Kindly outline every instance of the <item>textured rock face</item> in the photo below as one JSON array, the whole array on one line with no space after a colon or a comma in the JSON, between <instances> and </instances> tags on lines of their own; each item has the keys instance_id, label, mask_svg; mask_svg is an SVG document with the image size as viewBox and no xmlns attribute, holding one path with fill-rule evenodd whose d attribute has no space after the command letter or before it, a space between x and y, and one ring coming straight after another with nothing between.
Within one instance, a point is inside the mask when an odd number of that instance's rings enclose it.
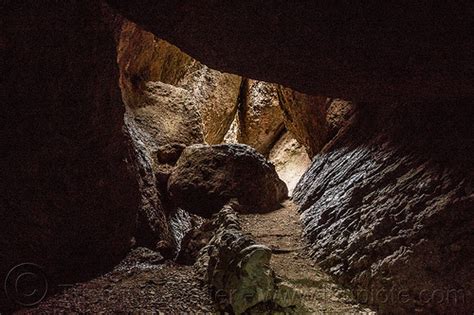
<instances>
[{"instance_id":1,"label":"textured rock face","mask_svg":"<svg viewBox=\"0 0 474 315\"><path fill-rule=\"evenodd\" d=\"M262 154L267 155L274 144L283 131L284 127L283 118L279 103L278 90L278 85L252 80L248 80L243 88L242 104L239 110L239 127L237 137L238 142L250 145Z\"/></svg>"},{"instance_id":2,"label":"textured rock face","mask_svg":"<svg viewBox=\"0 0 474 315\"><path fill-rule=\"evenodd\" d=\"M212 144L217 144L222 142L226 133L230 126L237 110L238 98L240 91L241 77L213 70L195 61L188 71L187 75L179 82L179 86L189 90L191 94L195 99L202 117L204 138L207 143Z\"/></svg>"},{"instance_id":3,"label":"textured rock face","mask_svg":"<svg viewBox=\"0 0 474 315\"><path fill-rule=\"evenodd\" d=\"M275 169L280 178L284 181L288 188L289 194L291 195L298 181L305 172L311 166L311 161L308 156L304 147L295 140L290 132L285 132L272 148L269 155L269 160L275 167Z\"/></svg>"},{"instance_id":4,"label":"textured rock face","mask_svg":"<svg viewBox=\"0 0 474 315\"><path fill-rule=\"evenodd\" d=\"M472 117L472 102L448 104L416 104L384 106L366 106L323 152L314 157L312 166L299 183L294 193L294 199L301 207L304 232L311 245L312 254L319 263L342 282L350 285L361 300L378 306L382 313L412 313L416 311L433 314L468 313L473 310L474 260L472 227L474 223L472 180L473 170L472 159L473 147L469 137L474 133L468 117Z\"/></svg>"},{"instance_id":5,"label":"textured rock face","mask_svg":"<svg viewBox=\"0 0 474 315\"><path fill-rule=\"evenodd\" d=\"M285 125L292 133L298 141L306 147L308 153L311 157L320 151L323 147L337 132L345 123L353 111L354 105L350 102L343 101L338 99L335 100L321 96L314 96L301 93L288 88L280 87L281 102L280 103L283 113Z\"/></svg>"},{"instance_id":6,"label":"textured rock face","mask_svg":"<svg viewBox=\"0 0 474 315\"><path fill-rule=\"evenodd\" d=\"M33 262L43 266L51 276L50 281L81 277L90 272L96 272L118 261L129 248L139 202L137 179L127 167L129 141L122 132L124 109L119 91L114 34L105 8L98 1L62 1L48 4L7 2L2 4L2 30L0 36L0 57L6 68L2 75L0 129L1 148L0 171L0 215L2 222L0 237L0 275L2 279L8 269L18 263Z\"/></svg>"},{"instance_id":7,"label":"textured rock face","mask_svg":"<svg viewBox=\"0 0 474 315\"><path fill-rule=\"evenodd\" d=\"M288 192L285 184L278 177L273 166L267 162L263 156L247 145L228 145L194 145L186 148L179 159L168 181L168 190L172 201L178 206L190 212L201 216L208 217L220 210L220 208L232 198L237 198L242 206L246 207L248 211L257 212L264 212L277 209L283 199L287 197Z\"/></svg>"},{"instance_id":8,"label":"textured rock face","mask_svg":"<svg viewBox=\"0 0 474 315\"><path fill-rule=\"evenodd\" d=\"M118 62L120 70L120 82L123 98L127 106L127 129L132 138L136 156L135 164L139 180L142 200L138 218L136 237L138 244L172 254L179 248L180 239L190 223L188 216L182 216L182 210L174 208L166 202L166 186L169 175L184 146L198 143L221 141L235 114L240 86L240 77L212 70L201 64L182 52L174 46L141 29L133 23L125 20L119 33ZM180 224L173 224L174 220Z\"/></svg>"},{"instance_id":9,"label":"textured rock face","mask_svg":"<svg viewBox=\"0 0 474 315\"><path fill-rule=\"evenodd\" d=\"M225 206L213 218L209 225L215 229L214 235L209 242L199 253L195 267L199 275L214 291L214 296L224 311L229 304L235 314L262 314L280 312L285 314L304 311L300 303L300 295L277 277L270 266L271 252L270 248L256 243L248 234L244 234L240 226L235 210L239 206L231 202Z\"/></svg>"},{"instance_id":10,"label":"textured rock face","mask_svg":"<svg viewBox=\"0 0 474 315\"><path fill-rule=\"evenodd\" d=\"M330 96L357 101L394 100L438 101L474 97L472 86L472 72L474 40L470 33L473 3L469 1L442 4L435 6L413 2L403 4L379 2L372 4L305 2L298 3L276 0L261 2L238 2L219 4L210 0L196 2L158 1L143 0L135 1L107 0L132 20L144 26L159 37L168 40L205 64L214 68L269 82L277 82L309 94Z\"/></svg>"},{"instance_id":11,"label":"textured rock face","mask_svg":"<svg viewBox=\"0 0 474 315\"><path fill-rule=\"evenodd\" d=\"M133 23L126 21L122 28L118 50L118 62L121 69L121 84L125 102L131 109L145 106L155 106L156 119L166 122L168 130L174 123L179 124L180 120L175 122L175 118L160 117L162 111L173 111L172 107L167 109L166 104L174 104L174 100L167 99L161 91L153 91L154 87L149 87L159 81L167 85L166 93L180 97L188 103L193 104L194 108L187 108L187 112L180 112L176 115L186 119L186 115L194 116L199 115L202 122L195 122L192 129L201 128L204 135L204 140L209 143L221 143L231 123L237 109L237 100L240 88L241 77L224 73L208 68L187 55L174 46L141 29ZM166 135L169 133L163 130L162 135Z\"/></svg>"}]
</instances>

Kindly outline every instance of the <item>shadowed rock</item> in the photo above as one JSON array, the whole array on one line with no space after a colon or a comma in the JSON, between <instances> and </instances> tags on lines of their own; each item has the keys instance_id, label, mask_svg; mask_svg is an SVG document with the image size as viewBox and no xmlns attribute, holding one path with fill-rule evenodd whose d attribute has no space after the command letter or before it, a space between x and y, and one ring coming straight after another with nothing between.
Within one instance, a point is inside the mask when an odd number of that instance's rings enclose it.
<instances>
[{"instance_id":1,"label":"shadowed rock","mask_svg":"<svg viewBox=\"0 0 474 315\"><path fill-rule=\"evenodd\" d=\"M205 145L194 145L186 148L179 159L176 166L169 179L168 188L171 200L178 206L192 213L207 217L218 211L227 202L232 198L237 198L242 206L253 212L265 212L275 210L280 206L280 202L287 197L288 191L284 182L279 179L274 166L266 161L264 157L247 145L228 144L211 146Z\"/></svg>"},{"instance_id":2,"label":"shadowed rock","mask_svg":"<svg viewBox=\"0 0 474 315\"><path fill-rule=\"evenodd\" d=\"M152 0L108 0L109 3L130 19L140 24L150 31L176 45L208 66L225 71L238 73L249 78L280 83L306 93L334 97L356 101L395 100L448 100L474 96L472 85L472 68L474 57L474 39L472 32L473 1L444 2L433 5L428 1L395 2L391 3L376 1L354 3L350 2L301 1L295 2L278 0L218 2L211 0L196 1Z\"/></svg>"}]
</instances>

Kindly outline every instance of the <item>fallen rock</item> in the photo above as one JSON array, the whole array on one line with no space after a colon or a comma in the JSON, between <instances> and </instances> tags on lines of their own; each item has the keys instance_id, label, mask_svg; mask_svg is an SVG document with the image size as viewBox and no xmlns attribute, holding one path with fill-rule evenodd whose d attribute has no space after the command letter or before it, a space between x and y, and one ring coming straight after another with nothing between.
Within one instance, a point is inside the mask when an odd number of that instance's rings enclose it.
<instances>
[{"instance_id":1,"label":"fallen rock","mask_svg":"<svg viewBox=\"0 0 474 315\"><path fill-rule=\"evenodd\" d=\"M286 185L279 178L273 165L266 161L264 157L247 145L237 144L210 145L193 145L186 148L180 157L168 181L168 191L172 202L190 212L204 217L208 217L217 212L232 198L236 198L247 211L256 212L266 212L274 210L280 206L280 202L286 198L288 193Z\"/></svg>"},{"instance_id":2,"label":"fallen rock","mask_svg":"<svg viewBox=\"0 0 474 315\"><path fill-rule=\"evenodd\" d=\"M237 110L238 100L242 78L236 75L221 72L211 69L195 60L189 67L184 77L178 82L178 86L189 91L198 105L199 111L202 119L204 138L207 144L217 144L222 142L232 122Z\"/></svg>"},{"instance_id":3,"label":"fallen rock","mask_svg":"<svg viewBox=\"0 0 474 315\"><path fill-rule=\"evenodd\" d=\"M230 202L217 214L213 218L211 224L216 230L211 240L199 253L195 268L201 279L211 287L215 300L220 303L221 310L225 310L230 305L234 314L261 314L263 310L271 314L277 311L284 313L290 313L303 310L301 303L300 295L278 278L270 267L271 249L263 245L257 244L249 235L243 233L235 211L234 210L238 205L234 202Z\"/></svg>"}]
</instances>

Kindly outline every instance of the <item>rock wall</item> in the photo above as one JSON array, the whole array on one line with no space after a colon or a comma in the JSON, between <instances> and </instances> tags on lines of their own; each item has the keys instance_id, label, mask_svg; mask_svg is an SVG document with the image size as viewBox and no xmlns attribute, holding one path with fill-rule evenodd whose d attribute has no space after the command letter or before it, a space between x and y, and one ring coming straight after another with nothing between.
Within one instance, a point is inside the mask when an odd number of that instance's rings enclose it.
<instances>
[{"instance_id":1,"label":"rock wall","mask_svg":"<svg viewBox=\"0 0 474 315\"><path fill-rule=\"evenodd\" d=\"M275 144L270 151L268 159L275 167L275 169L280 178L286 183L290 197L291 196L296 185L301 177L311 165L311 160L308 156L304 147L294 138L290 132L285 132Z\"/></svg>"},{"instance_id":2,"label":"rock wall","mask_svg":"<svg viewBox=\"0 0 474 315\"><path fill-rule=\"evenodd\" d=\"M238 113L238 126L237 141L251 146L264 155L268 156L270 150L281 135L285 127L283 121L278 94L278 86L270 83L252 80L247 80L242 88L241 102Z\"/></svg>"},{"instance_id":3,"label":"rock wall","mask_svg":"<svg viewBox=\"0 0 474 315\"><path fill-rule=\"evenodd\" d=\"M126 21L122 28L118 50L118 61L121 71L121 77L120 81L125 102L129 108L135 109L145 106L155 106L156 120L160 120L166 123L161 132L162 135L167 135L174 124L179 125L182 119L187 119L186 115L194 115L198 113L201 121L191 123L190 129L201 129L207 143L213 144L222 142L236 112L241 80L239 76L223 73L209 68L190 57L174 46L146 31L131 22ZM175 117L160 117L162 110L170 111L175 101L162 98L167 96L151 91L152 82L160 82L167 85L165 94L173 94L192 104L193 108L186 108L187 112L177 113ZM171 103L170 108L166 108L167 103ZM163 99L162 104L155 104ZM184 139L182 143L187 143Z\"/></svg>"},{"instance_id":4,"label":"rock wall","mask_svg":"<svg viewBox=\"0 0 474 315\"><path fill-rule=\"evenodd\" d=\"M344 126L345 122L350 116L356 106L350 102L337 99L334 100L323 96L314 96L301 93L285 87L280 87L279 91L280 99L280 104L283 114L285 125L298 141L305 146L309 156L311 157L318 153L331 138L337 133L338 129Z\"/></svg>"},{"instance_id":5,"label":"rock wall","mask_svg":"<svg viewBox=\"0 0 474 315\"><path fill-rule=\"evenodd\" d=\"M117 69L113 18L99 1L65 1L45 3L30 2L22 3L8 1L2 3L2 18L0 36L0 57L2 61L0 132L1 149L0 170L0 215L2 222L0 237L0 277L4 277L8 269L19 263L32 262L41 265L50 276L50 281L75 279L100 271L118 261L129 249L139 202L139 193L136 178L128 167L130 141L122 132L124 109L118 85L119 74Z\"/></svg>"},{"instance_id":6,"label":"rock wall","mask_svg":"<svg viewBox=\"0 0 474 315\"><path fill-rule=\"evenodd\" d=\"M467 313L473 310L474 260L472 228L474 224L473 207L474 195L472 190L473 166L472 125L469 121L473 114L472 102L454 103L445 104L404 104L380 105L366 104L353 118L351 124L342 129L333 141L314 157L312 166L301 179L294 192L294 199L300 206L305 236L310 244L312 255L317 262L342 282L350 286L361 301L376 305L382 314L411 314L417 312L434 314Z\"/></svg>"},{"instance_id":7,"label":"rock wall","mask_svg":"<svg viewBox=\"0 0 474 315\"><path fill-rule=\"evenodd\" d=\"M166 184L171 171L182 150L171 152L177 148L204 142L221 142L236 112L241 78L237 76L218 72L201 64L170 44L145 31L130 21L124 21L118 36L118 62L120 70L120 84L124 101L127 106L127 129L131 136L136 157L135 165L139 179L142 200L138 217L136 237L138 244L159 250L165 255L174 255L186 226L190 226L189 216L182 215L183 210L176 208L167 201ZM169 224L174 222L180 222L180 224ZM180 230L181 223L184 230Z\"/></svg>"}]
</instances>

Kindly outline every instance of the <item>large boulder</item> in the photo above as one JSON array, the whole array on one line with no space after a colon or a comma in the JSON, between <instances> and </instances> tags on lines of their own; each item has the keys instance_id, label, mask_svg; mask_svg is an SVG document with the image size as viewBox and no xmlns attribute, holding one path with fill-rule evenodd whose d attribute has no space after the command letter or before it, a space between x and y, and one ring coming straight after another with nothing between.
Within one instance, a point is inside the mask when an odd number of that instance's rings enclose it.
<instances>
[{"instance_id":1,"label":"large boulder","mask_svg":"<svg viewBox=\"0 0 474 315\"><path fill-rule=\"evenodd\" d=\"M207 217L219 211L222 206L232 198L237 198L242 206L251 212L265 212L277 209L280 205L280 201L286 198L288 192L285 184L279 178L273 165L267 162L264 157L247 145L231 144L223 145L194 145L186 148L179 159L169 179L168 188L171 200L178 206L192 213Z\"/></svg>"}]
</instances>

